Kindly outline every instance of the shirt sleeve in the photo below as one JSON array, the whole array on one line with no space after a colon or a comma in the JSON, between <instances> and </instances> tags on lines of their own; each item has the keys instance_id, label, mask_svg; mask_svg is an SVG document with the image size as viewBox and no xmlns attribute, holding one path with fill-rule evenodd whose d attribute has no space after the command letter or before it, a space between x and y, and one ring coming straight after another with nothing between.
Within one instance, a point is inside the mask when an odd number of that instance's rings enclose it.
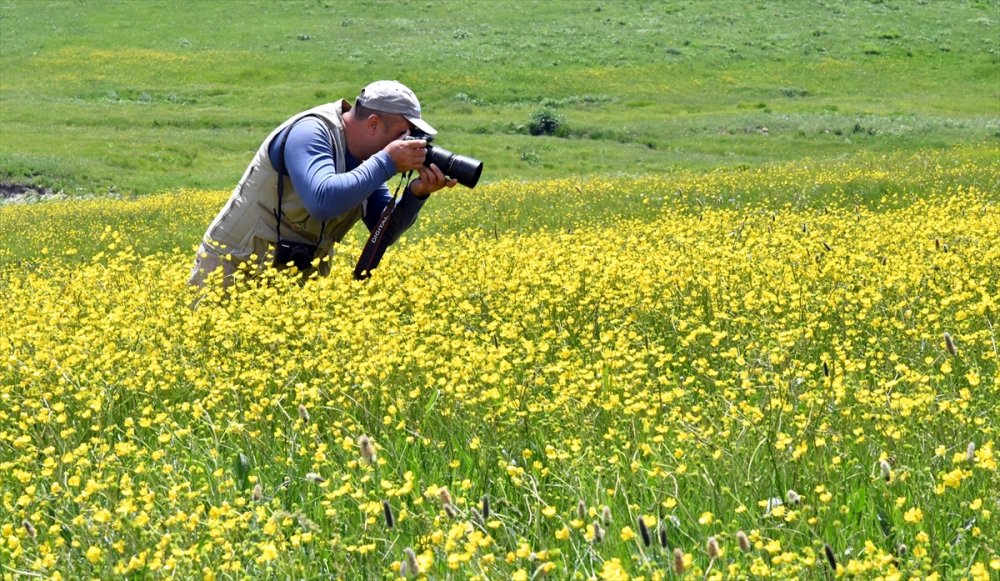
<instances>
[{"instance_id":1,"label":"shirt sleeve","mask_svg":"<svg viewBox=\"0 0 1000 581\"><path fill-rule=\"evenodd\" d=\"M288 175L305 208L315 219L324 222L341 215L363 202L376 191L387 190L384 184L396 173L395 164L386 153L380 151L351 171L340 174L336 171L334 147L327 128L322 121L314 117L305 117L277 135L269 145L268 152L272 164L278 171ZM283 159L279 159L279 148L287 132Z\"/></svg>"}]
</instances>

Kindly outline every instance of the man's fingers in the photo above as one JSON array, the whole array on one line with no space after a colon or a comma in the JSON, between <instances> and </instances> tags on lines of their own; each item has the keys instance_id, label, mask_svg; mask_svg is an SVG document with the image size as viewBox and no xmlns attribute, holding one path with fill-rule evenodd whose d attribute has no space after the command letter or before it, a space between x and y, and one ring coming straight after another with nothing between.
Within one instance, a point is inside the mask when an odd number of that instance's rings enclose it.
<instances>
[{"instance_id":1,"label":"man's fingers","mask_svg":"<svg viewBox=\"0 0 1000 581\"><path fill-rule=\"evenodd\" d=\"M445 176L442 171L437 165L432 163L429 169L434 175L433 184L435 190L445 187L453 187L458 183L457 179L450 179Z\"/></svg>"},{"instance_id":2,"label":"man's fingers","mask_svg":"<svg viewBox=\"0 0 1000 581\"><path fill-rule=\"evenodd\" d=\"M453 187L457 184L457 180L447 178L436 164L431 164L430 167L422 166L418 169L419 175L419 179L413 181L411 185L413 193L423 196L439 190L445 187Z\"/></svg>"},{"instance_id":3,"label":"man's fingers","mask_svg":"<svg viewBox=\"0 0 1000 581\"><path fill-rule=\"evenodd\" d=\"M426 141L422 140L395 140L384 149L394 161L399 171L409 171L421 167L426 156Z\"/></svg>"},{"instance_id":4,"label":"man's fingers","mask_svg":"<svg viewBox=\"0 0 1000 581\"><path fill-rule=\"evenodd\" d=\"M421 165L418 169L419 175L419 179L432 191L441 187L441 181L443 181L443 175L439 170L435 173L436 166L432 163L431 167Z\"/></svg>"},{"instance_id":5,"label":"man's fingers","mask_svg":"<svg viewBox=\"0 0 1000 581\"><path fill-rule=\"evenodd\" d=\"M435 164L431 162L430 169L434 176L435 182L440 183L445 181L445 177L441 169Z\"/></svg>"}]
</instances>

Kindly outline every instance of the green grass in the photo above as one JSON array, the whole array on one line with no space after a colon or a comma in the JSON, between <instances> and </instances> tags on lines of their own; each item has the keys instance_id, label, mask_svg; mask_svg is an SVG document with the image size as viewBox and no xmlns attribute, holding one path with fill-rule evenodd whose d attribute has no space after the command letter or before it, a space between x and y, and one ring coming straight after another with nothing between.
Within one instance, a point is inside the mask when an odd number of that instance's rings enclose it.
<instances>
[{"instance_id":1,"label":"green grass","mask_svg":"<svg viewBox=\"0 0 1000 581\"><path fill-rule=\"evenodd\" d=\"M862 151L889 152L945 147L970 141L996 144L1000 133L1000 49L997 2L899 3L697 3L528 2L499 6L486 2L240 2L238 11L229 2L1 2L0 9L0 180L31 183L72 193L135 192L232 187L264 135L290 115L318 103L355 95L370 79L398 78L417 90L428 118L441 130L440 145L484 159L486 181L617 173L663 173L685 168L701 170L813 157L840 157ZM546 107L564 118L566 138L528 136L527 129L533 115Z\"/></svg>"}]
</instances>

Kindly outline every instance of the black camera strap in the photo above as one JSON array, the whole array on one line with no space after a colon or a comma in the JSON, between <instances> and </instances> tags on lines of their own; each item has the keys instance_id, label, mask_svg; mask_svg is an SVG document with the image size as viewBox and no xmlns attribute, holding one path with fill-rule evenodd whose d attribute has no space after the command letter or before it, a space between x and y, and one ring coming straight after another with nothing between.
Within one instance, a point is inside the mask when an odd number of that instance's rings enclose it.
<instances>
[{"instance_id":1,"label":"black camera strap","mask_svg":"<svg viewBox=\"0 0 1000 581\"><path fill-rule=\"evenodd\" d=\"M284 130L278 152L278 158L281 162L282 170L278 171L277 186L277 192L278 204L275 213L277 221L276 234L276 244L281 242L281 236L280 232L282 221L282 206L284 187L284 176L289 175L287 171L287 166L284 156L285 146L288 138L293 128L302 118L295 121ZM321 225L321 230L316 245L319 248L325 228L325 220Z\"/></svg>"},{"instance_id":2,"label":"black camera strap","mask_svg":"<svg viewBox=\"0 0 1000 581\"><path fill-rule=\"evenodd\" d=\"M372 230L369 238L364 247L354 270L354 279L359 280L365 280L371 277L371 271L377 267L386 250L385 237L393 212L397 205L400 198L399 193L404 181L408 181L412 171L401 175L400 180L392 197L385 207L376 225Z\"/></svg>"}]
</instances>

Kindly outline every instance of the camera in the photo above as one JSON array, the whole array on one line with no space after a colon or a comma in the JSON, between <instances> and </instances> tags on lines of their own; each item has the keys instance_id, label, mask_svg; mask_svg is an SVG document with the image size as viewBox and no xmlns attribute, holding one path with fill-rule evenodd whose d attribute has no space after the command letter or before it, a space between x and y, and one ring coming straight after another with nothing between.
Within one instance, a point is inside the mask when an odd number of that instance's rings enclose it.
<instances>
[{"instance_id":1,"label":"camera","mask_svg":"<svg viewBox=\"0 0 1000 581\"><path fill-rule=\"evenodd\" d=\"M433 163L439 167L446 177L453 178L466 187L474 188L478 182L483 169L483 162L472 157L456 154L439 146L430 145L434 136L415 130L403 140L427 140L426 153L424 164L428 168Z\"/></svg>"},{"instance_id":2,"label":"camera","mask_svg":"<svg viewBox=\"0 0 1000 581\"><path fill-rule=\"evenodd\" d=\"M305 271L311 268L318 246L309 244L292 242L285 240L279 240L276 247L274 261L275 267L281 268L285 267L290 263L294 264L300 271Z\"/></svg>"}]
</instances>

